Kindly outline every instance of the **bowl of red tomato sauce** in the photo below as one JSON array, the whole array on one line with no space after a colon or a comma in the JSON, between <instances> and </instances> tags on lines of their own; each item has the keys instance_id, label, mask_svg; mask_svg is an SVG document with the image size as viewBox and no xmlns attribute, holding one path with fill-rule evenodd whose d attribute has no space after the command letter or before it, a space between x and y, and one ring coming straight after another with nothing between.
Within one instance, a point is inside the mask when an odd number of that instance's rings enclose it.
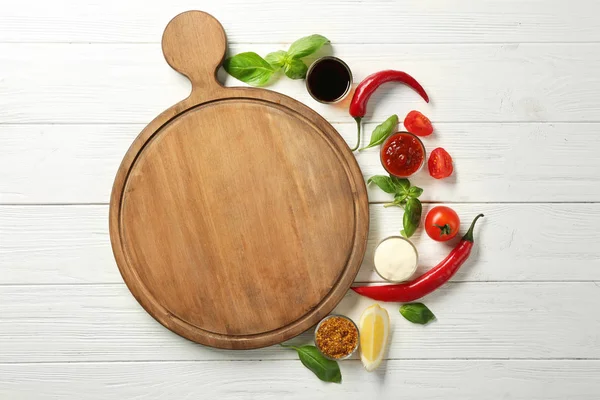
<instances>
[{"instance_id":1,"label":"bowl of red tomato sauce","mask_svg":"<svg viewBox=\"0 0 600 400\"><path fill-rule=\"evenodd\" d=\"M380 156L381 162L386 171L390 174L397 177L408 177L419 171L423 166L425 162L426 156L425 148L421 140L416 136L408 132L396 132L386 139L381 148Z\"/></svg>"}]
</instances>

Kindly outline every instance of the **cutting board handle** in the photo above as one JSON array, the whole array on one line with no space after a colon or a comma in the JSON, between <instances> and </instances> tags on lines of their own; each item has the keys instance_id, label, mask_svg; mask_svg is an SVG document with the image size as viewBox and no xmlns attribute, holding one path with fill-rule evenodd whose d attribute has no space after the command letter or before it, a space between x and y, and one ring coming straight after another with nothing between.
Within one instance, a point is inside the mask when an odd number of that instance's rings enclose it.
<instances>
[{"instance_id":1,"label":"cutting board handle","mask_svg":"<svg viewBox=\"0 0 600 400\"><path fill-rule=\"evenodd\" d=\"M169 22L163 34L162 43L163 53L168 64L174 69L189 78L192 83L192 95L200 99L210 99L212 93L222 88L216 77L217 71L224 58L226 50L226 37L222 25L210 14L200 11L188 11L178 15Z\"/></svg>"}]
</instances>

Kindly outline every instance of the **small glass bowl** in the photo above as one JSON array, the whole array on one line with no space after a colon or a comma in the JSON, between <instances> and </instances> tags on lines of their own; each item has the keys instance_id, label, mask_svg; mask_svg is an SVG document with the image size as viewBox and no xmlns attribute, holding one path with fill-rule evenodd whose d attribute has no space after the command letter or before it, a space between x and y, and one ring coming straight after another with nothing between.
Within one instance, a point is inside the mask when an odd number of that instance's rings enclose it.
<instances>
[{"instance_id":1,"label":"small glass bowl","mask_svg":"<svg viewBox=\"0 0 600 400\"><path fill-rule=\"evenodd\" d=\"M360 340L360 333L358 327L355 322L351 319L343 315L335 314L330 314L330 315L322 319L317 325L315 329L314 336L314 340L315 346L324 357L330 360L338 361L347 359L351 357L355 353L359 346ZM324 353L319 347L317 343L317 333L322 323L327 320L334 317L338 317L350 321L355 328L357 333L357 342L355 348L347 355L343 357L337 358L331 357Z\"/></svg>"},{"instance_id":2,"label":"small glass bowl","mask_svg":"<svg viewBox=\"0 0 600 400\"><path fill-rule=\"evenodd\" d=\"M384 169L391 175L401 178L406 178L411 176L421 171L426 162L427 156L426 149L423 143L419 137L409 132L404 131L400 131L394 133L387 138L381 146L380 155L380 161ZM415 171L408 175L401 175L395 174L388 170L383 158L386 147L388 142L398 135L406 135L416 139L422 150L423 154L423 159L419 167Z\"/></svg>"},{"instance_id":3,"label":"small glass bowl","mask_svg":"<svg viewBox=\"0 0 600 400\"><path fill-rule=\"evenodd\" d=\"M414 275L418 268L419 262L419 254L417 249L415 245L411 241L404 237L400 236L389 236L380 241L377 245L373 254L373 263L375 272L383 279L388 282L393 283L400 283L405 282L411 279ZM414 250L416 255L416 260L414 268L411 274L407 279L403 280L392 280L382 275L377 268L375 261L375 256L377 249L383 243L390 239L401 239L409 243Z\"/></svg>"},{"instance_id":4,"label":"small glass bowl","mask_svg":"<svg viewBox=\"0 0 600 400\"><path fill-rule=\"evenodd\" d=\"M318 59L311 64L307 71L305 81L305 85L308 92L313 99L320 103L325 104L335 104L340 102L346 98L350 92L352 88L353 78L351 70L349 66L342 60L336 57L332 56L325 56ZM347 86L345 90L338 98L331 100L325 100L320 98L314 94L310 87L310 76L318 65L324 61L331 61L335 62L339 64L341 68L345 70L348 76L349 81Z\"/></svg>"}]
</instances>

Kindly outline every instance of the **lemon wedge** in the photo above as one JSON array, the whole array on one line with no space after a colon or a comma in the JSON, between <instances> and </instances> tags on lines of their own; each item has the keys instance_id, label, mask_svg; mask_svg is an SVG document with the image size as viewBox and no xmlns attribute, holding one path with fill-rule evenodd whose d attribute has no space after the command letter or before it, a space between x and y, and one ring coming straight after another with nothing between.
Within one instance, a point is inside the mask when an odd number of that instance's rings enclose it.
<instances>
[{"instance_id":1,"label":"lemon wedge","mask_svg":"<svg viewBox=\"0 0 600 400\"><path fill-rule=\"evenodd\" d=\"M359 324L360 338L360 344L361 360L366 370L370 372L376 369L380 364L384 357L389 335L390 325L389 315L386 309L382 308L377 304L369 307L362 313Z\"/></svg>"}]
</instances>

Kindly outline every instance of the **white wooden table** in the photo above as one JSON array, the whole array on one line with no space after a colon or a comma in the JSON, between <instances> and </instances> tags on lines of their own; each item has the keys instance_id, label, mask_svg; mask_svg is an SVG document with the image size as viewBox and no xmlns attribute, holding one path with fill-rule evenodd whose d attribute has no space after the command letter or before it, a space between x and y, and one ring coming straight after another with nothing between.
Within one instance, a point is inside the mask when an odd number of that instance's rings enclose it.
<instances>
[{"instance_id":1,"label":"white wooden table","mask_svg":"<svg viewBox=\"0 0 600 400\"><path fill-rule=\"evenodd\" d=\"M291 2L279 0L5 0L0 7L0 399L368 399L564 399L595 400L600 398L600 34L598 0L308 0ZM425 189L426 209L433 202L451 203L466 225L477 212L487 214L476 233L478 241L473 257L446 287L423 299L439 318L427 327L412 325L400 317L396 303L389 306L394 331L386 363L376 373L365 373L358 359L342 362L343 384L323 384L299 363L295 354L277 347L239 352L214 350L190 343L163 328L141 309L122 282L110 248L107 221L108 200L114 174L126 149L147 121L188 94L190 84L165 64L159 44L163 28L172 16L189 9L202 9L219 18L227 31L232 52L255 51L262 54L287 47L296 38L318 32L332 39L334 53L349 63L357 81L378 69L405 69L423 83L433 100L428 106L406 87L390 85L376 94L369 107L367 131L393 113L402 116L417 107L433 120L438 133L425 141L429 149L442 145L454 156L456 173L452 179L435 182L422 172L413 182ZM378 281L371 261L374 244L401 229L402 210L382 208L386 195L371 189L371 228L368 251L357 281ZM301 81L280 80L273 88L309 104L332 122L349 142L354 142L355 126L345 109L319 105L310 99ZM425 270L443 257L449 249L418 233L415 240ZM365 176L383 172L375 149L357 155ZM372 302L349 294L338 309L354 316ZM222 75L227 86L240 84ZM309 332L296 341L310 342Z\"/></svg>"}]
</instances>

